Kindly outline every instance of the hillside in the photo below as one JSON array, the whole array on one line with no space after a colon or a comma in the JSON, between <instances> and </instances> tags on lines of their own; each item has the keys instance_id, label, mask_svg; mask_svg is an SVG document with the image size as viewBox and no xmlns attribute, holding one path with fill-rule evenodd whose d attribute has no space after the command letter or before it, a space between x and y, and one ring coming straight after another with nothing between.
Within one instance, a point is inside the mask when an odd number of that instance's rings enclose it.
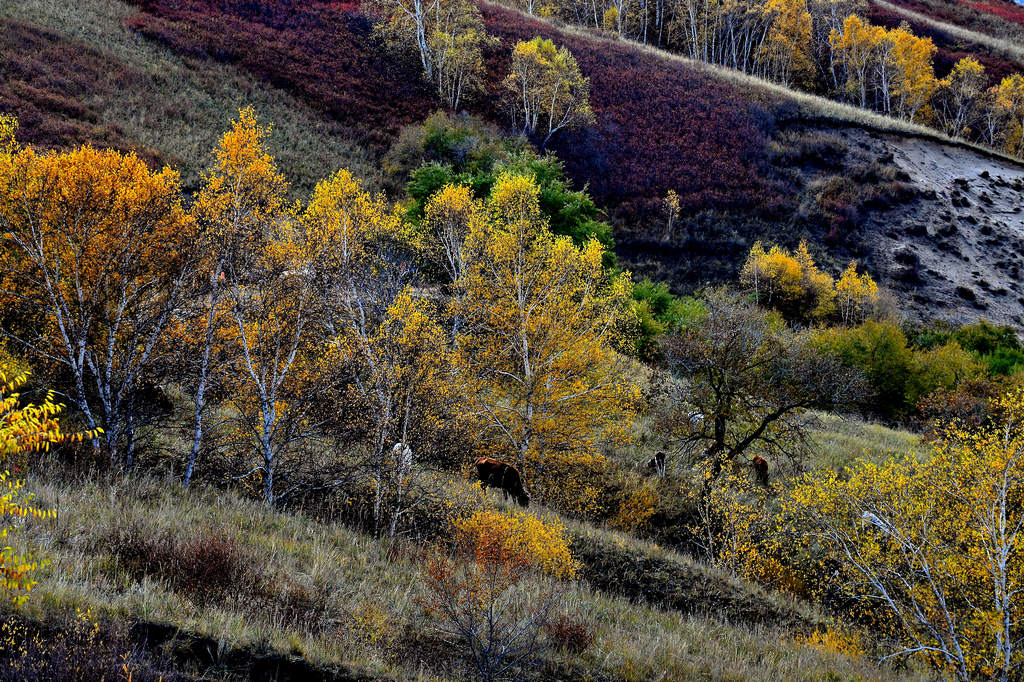
<instances>
[{"instance_id":1,"label":"hillside","mask_svg":"<svg viewBox=\"0 0 1024 682\"><path fill-rule=\"evenodd\" d=\"M936 236L943 220L930 192L952 199L953 188L913 172L898 160L911 153L945 154L939 142L891 135L880 145L873 127L897 125L846 108L619 41L561 29L495 5L484 5L486 26L503 44L488 53L491 96L471 105L473 111L500 123L497 92L511 42L540 34L570 47L591 80L596 124L581 132L559 136L551 144L577 185L587 187L614 224L620 261L640 275L670 280L681 290L733 278L741 255L756 238L793 245L802 237L823 245L836 268L853 256L869 262L885 285L914 295L921 316L971 320L981 312L997 321L1014 321L1022 312L1016 297L995 294L1001 280L1012 281L1015 262L986 248L982 214L955 226L957 234ZM187 186L194 186L215 132L242 98L253 102L279 127L274 143L283 167L303 190L330 167L348 166L373 184L380 178L376 165L401 125L419 120L436 106L411 64L398 68L375 51L369 24L352 3L262 3L257 12L249 3L165 2L149 0L130 7L116 0L92 0L58 12L51 4L25 0L4 8L8 31L18 39L5 47L7 89L0 92L0 106L20 114L26 142L87 141L140 149L147 157L181 166ZM1016 178L1014 164L963 150L964 175ZM988 255L966 271L935 268L926 254L954 251ZM917 281L892 262L893 225L900 225L898 242L925 262ZM670 189L680 193L683 217L672 235L664 235L662 199ZM821 188L839 177L877 176L856 191L823 196ZM1022 230L1017 213L1003 212L991 229L1012 238ZM33 61L35 40L77 57ZM1013 203L1013 185L992 192ZM899 187L900 172L909 172L911 180ZM975 212L986 212L979 192ZM956 294L973 289L974 300Z\"/></svg>"},{"instance_id":2,"label":"hillside","mask_svg":"<svg viewBox=\"0 0 1024 682\"><path fill-rule=\"evenodd\" d=\"M0 4L0 387L0 682L236 682L775 680L1019 680L1024 663L1024 460L1024 7L1009 2L749 0L583 5L554 0L434 0L425 14L394 0L14 0Z\"/></svg>"},{"instance_id":3,"label":"hillside","mask_svg":"<svg viewBox=\"0 0 1024 682\"><path fill-rule=\"evenodd\" d=\"M133 651L128 667L135 679L208 680L212 679L309 680L460 679L458 650L437 637L421 613L427 547L403 539L384 545L345 526L294 513L275 512L220 490L184 491L174 482L144 477L108 483L71 479L31 482L41 504L60 504L59 520L36 526L23 538L50 559L35 594L21 614L31 631L70 627L69 640L26 647L24 655L5 661L17 680L18 662L52 654L51 665L63 665L62 647L73 647L90 658L90 680L122 670L120 654ZM582 609L595 641L583 655L554 651L524 679L625 680L692 679L823 680L835 675L861 680L910 680L922 678L875 666L863 658L838 653L810 636L824 619L803 604L734 579L710 567L619 534L576 525L572 532L588 578L573 584L564 603ZM0 616L6 630L20 636L9 617Z\"/></svg>"}]
</instances>

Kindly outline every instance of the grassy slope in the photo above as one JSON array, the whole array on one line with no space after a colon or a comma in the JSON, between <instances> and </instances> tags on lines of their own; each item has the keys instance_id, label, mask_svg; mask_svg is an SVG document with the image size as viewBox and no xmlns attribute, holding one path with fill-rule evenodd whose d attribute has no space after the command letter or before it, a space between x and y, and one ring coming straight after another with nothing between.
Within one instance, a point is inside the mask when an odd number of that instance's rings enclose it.
<instances>
[{"instance_id":1,"label":"grassy slope","mask_svg":"<svg viewBox=\"0 0 1024 682\"><path fill-rule=\"evenodd\" d=\"M143 477L107 483L32 482L40 502L60 508L57 522L32 525L23 537L51 560L24 611L31 618L57 620L83 607L116 621L168 623L213 639L223 651L242 646L300 656L320 666L338 664L367 675L404 678L459 678L449 647L439 642L419 613L421 549L399 543L390 549L344 527L324 524L301 515L273 512L256 503L208 490L183 491L176 485ZM595 643L580 657L557 653L538 674L607 679L887 679L895 676L864 661L798 643L792 631L752 622L725 622L707 615L634 603L579 583L570 588L565 606L583 617L596 635ZM198 538L201 545L231 545L244 564L243 579L264 576L258 591L226 585L211 595L192 591L187 575L140 573L136 567L152 559L135 555L156 537L168 537L178 544ZM699 580L671 586L674 591L719 589L722 580L710 569L624 536L577 527L577 532L596 534L602 543L639 560L688 567ZM734 580L734 597L767 601L781 609L797 608ZM217 674L216 655L209 673Z\"/></svg>"},{"instance_id":2,"label":"grassy slope","mask_svg":"<svg viewBox=\"0 0 1024 682\"><path fill-rule=\"evenodd\" d=\"M255 14L248 3L195 0L174 3L152 0L133 7L118 0L88 0L70 5L33 0L18 0L0 7L0 14L33 29L52 32L67 52L86 52L102 66L78 78L77 97L101 123L120 129L126 138L184 166L185 177L194 179L217 135L239 104L251 102L279 128L275 143L284 168L305 188L315 175L342 164L372 178L366 153L351 141L372 147L387 144L402 123L417 120L436 105L428 91L418 84L415 66L382 60L366 23L353 4L314 2L296 8L279 0L263 3ZM579 60L594 82L594 104L599 123L583 144L588 165L578 162L577 179L614 198L656 198L673 184L687 192L692 207L739 206L763 199L764 180L749 156L763 156L763 129L772 106L785 101L797 103L804 117L908 134L931 134L925 129L648 48L553 25L506 8L484 4L488 28L507 42L543 32L584 53ZM25 84L58 94L70 74L22 69ZM476 109L497 119L492 97L477 103ZM31 106L12 97L0 105L26 113ZM1 50L24 61L31 59L14 43ZM488 59L502 73L504 48ZM612 167L617 168L615 186L604 187ZM59 143L54 135L38 134L44 142ZM566 148L582 142L575 138L562 144ZM641 152L648 163L640 165L635 159Z\"/></svg>"},{"instance_id":3,"label":"grassy slope","mask_svg":"<svg viewBox=\"0 0 1024 682\"><path fill-rule=\"evenodd\" d=\"M194 189L221 132L225 130L241 105L254 104L262 117L276 125L270 148L285 172L298 188L309 190L316 180L345 165L371 181L376 175L372 157L359 142L358 134L283 90L253 77L235 66L178 55L130 30L127 25L136 11L120 0L82 0L72 3L43 0L16 0L0 4L0 30L6 37L0 45L0 110L17 113L22 122L22 140L44 146L63 146L82 142L135 148L182 171L184 186Z\"/></svg>"},{"instance_id":4,"label":"grassy slope","mask_svg":"<svg viewBox=\"0 0 1024 682\"><path fill-rule=\"evenodd\" d=\"M909 454L924 457L926 450L918 435L877 424L863 422L855 419L846 419L830 414L818 414L819 424L813 435L812 457L808 465L813 468L828 468L838 471L858 458L865 458L880 462L890 456Z\"/></svg>"}]
</instances>

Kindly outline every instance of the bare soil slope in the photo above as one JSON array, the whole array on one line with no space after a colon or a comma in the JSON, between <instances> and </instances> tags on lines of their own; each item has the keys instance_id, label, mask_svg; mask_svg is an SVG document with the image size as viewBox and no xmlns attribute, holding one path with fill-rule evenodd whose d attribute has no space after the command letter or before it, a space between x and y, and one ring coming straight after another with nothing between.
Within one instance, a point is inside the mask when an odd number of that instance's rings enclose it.
<instances>
[{"instance_id":1,"label":"bare soil slope","mask_svg":"<svg viewBox=\"0 0 1024 682\"><path fill-rule=\"evenodd\" d=\"M1024 325L1024 261L1024 166L984 155L972 150L928 140L849 130L843 134L849 145L867 148L881 156L892 156L892 162L909 175L919 192L919 198L889 211L868 215L863 233L872 253L872 268L890 288L909 295L900 297L918 317L965 321L980 316L999 323Z\"/></svg>"}]
</instances>

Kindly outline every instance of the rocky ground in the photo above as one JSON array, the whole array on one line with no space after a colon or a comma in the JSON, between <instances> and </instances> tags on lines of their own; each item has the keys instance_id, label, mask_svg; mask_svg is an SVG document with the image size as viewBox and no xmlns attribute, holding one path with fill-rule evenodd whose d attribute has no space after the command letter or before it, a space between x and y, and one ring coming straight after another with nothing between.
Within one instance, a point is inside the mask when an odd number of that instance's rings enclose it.
<instances>
[{"instance_id":1,"label":"rocky ground","mask_svg":"<svg viewBox=\"0 0 1024 682\"><path fill-rule=\"evenodd\" d=\"M908 175L919 190L917 198L892 210L870 216L863 227L874 260L869 265L880 281L897 293L904 308L921 319L936 318L968 322L979 317L1006 324L1024 325L1024 166L969 149L917 138L899 137L857 130L842 133L847 145L887 157Z\"/></svg>"}]
</instances>

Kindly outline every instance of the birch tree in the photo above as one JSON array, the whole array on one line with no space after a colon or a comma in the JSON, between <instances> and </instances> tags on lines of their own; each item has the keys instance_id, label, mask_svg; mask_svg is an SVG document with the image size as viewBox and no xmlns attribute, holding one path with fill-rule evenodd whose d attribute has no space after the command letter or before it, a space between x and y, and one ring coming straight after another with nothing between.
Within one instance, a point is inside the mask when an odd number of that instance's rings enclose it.
<instances>
[{"instance_id":1,"label":"birch tree","mask_svg":"<svg viewBox=\"0 0 1024 682\"><path fill-rule=\"evenodd\" d=\"M829 559L835 561L848 592L875 618L875 629L891 648L886 658L914 657L935 667L939 672L959 680L988 679L1005 681L1019 678L1024 663L1022 619L1024 576L1024 506L1024 398L1018 390L995 401L994 408L999 417L989 426L969 429L953 422L940 430L930 460L923 463L912 457L877 463L860 460L841 476L831 472L806 477L786 504L805 533L812 528L808 541L820 544Z\"/></svg>"},{"instance_id":2,"label":"birch tree","mask_svg":"<svg viewBox=\"0 0 1024 682\"><path fill-rule=\"evenodd\" d=\"M937 119L942 129L951 136L966 137L970 134L971 129L978 120L986 83L984 67L977 61L969 56L958 61L953 67L948 77L939 82L933 98L933 107Z\"/></svg>"},{"instance_id":3,"label":"birch tree","mask_svg":"<svg viewBox=\"0 0 1024 682\"><path fill-rule=\"evenodd\" d=\"M634 413L637 388L627 377L615 352L621 321L630 314L630 283L627 276L608 277L602 265L602 248L595 240L578 249L568 237L554 237L541 216L536 183L530 178L503 174L496 183L488 202L489 220L472 225L465 244L466 272L456 285L463 290L456 304L466 326L459 338L457 362L467 386L467 410L479 426L481 442L489 452L506 458L520 467L527 479L537 478L536 495L564 502L581 491L559 490L554 479L544 476L574 463L584 470L600 461L599 445L623 436Z\"/></svg>"},{"instance_id":4,"label":"birch tree","mask_svg":"<svg viewBox=\"0 0 1024 682\"><path fill-rule=\"evenodd\" d=\"M162 345L170 320L181 301L183 288L190 271L194 225L182 208L177 173L167 168L153 173L136 155L83 147L64 152L38 153L30 148L18 148L9 132L0 142L0 231L2 243L4 305L24 310L34 323L25 330L7 328L2 331L44 364L65 371L70 380L70 397L91 434L94 450L104 449L115 465L131 466L137 441L139 383L165 349Z\"/></svg>"},{"instance_id":5,"label":"birch tree","mask_svg":"<svg viewBox=\"0 0 1024 682\"><path fill-rule=\"evenodd\" d=\"M224 134L213 154L214 164L196 198L192 211L198 226L198 244L201 256L197 295L200 303L187 323L189 331L185 336L189 348L193 350L191 385L195 406L193 414L192 445L185 467L183 485L188 486L192 478L205 433L204 420L209 403L209 390L222 366L217 355L216 339L224 330L227 319L224 296L228 289L227 272L242 275L246 253L252 249L253 241L271 232L284 212L287 183L264 146L271 127L259 125L252 107L241 110L230 131Z\"/></svg>"},{"instance_id":6,"label":"birch tree","mask_svg":"<svg viewBox=\"0 0 1024 682\"><path fill-rule=\"evenodd\" d=\"M403 225L380 198L371 197L350 173L341 171L318 185L303 217L307 231L323 249L322 265L323 277L318 289L324 292L328 308L325 313L332 346L354 375L345 404L365 415L369 456L367 467L374 490L373 516L376 532L395 536L400 516L407 510L414 473L412 463L403 459L405 447L396 447L396 442L415 450L418 444L409 442L413 431L427 415L429 405L444 403L450 391L447 339L429 300L415 297L409 285L415 280L410 254L402 252L410 236L402 234ZM428 219L433 220L434 210L428 205Z\"/></svg>"},{"instance_id":7,"label":"birch tree","mask_svg":"<svg viewBox=\"0 0 1024 682\"><path fill-rule=\"evenodd\" d=\"M486 33L480 11L474 3L467 0L375 0L370 9L376 20L375 32L388 46L399 51L408 50L417 53L426 80L435 87L442 102L450 109L455 111L466 96L482 90L485 68L481 50L493 40Z\"/></svg>"},{"instance_id":8,"label":"birch tree","mask_svg":"<svg viewBox=\"0 0 1024 682\"><path fill-rule=\"evenodd\" d=\"M552 41L538 37L528 41L521 41L513 48L510 72L504 82L512 125L524 135L535 135L540 138L542 149L554 134L563 129L575 129L591 123L594 119L589 103L589 80L583 76L573 55L564 47L556 48Z\"/></svg>"}]
</instances>

